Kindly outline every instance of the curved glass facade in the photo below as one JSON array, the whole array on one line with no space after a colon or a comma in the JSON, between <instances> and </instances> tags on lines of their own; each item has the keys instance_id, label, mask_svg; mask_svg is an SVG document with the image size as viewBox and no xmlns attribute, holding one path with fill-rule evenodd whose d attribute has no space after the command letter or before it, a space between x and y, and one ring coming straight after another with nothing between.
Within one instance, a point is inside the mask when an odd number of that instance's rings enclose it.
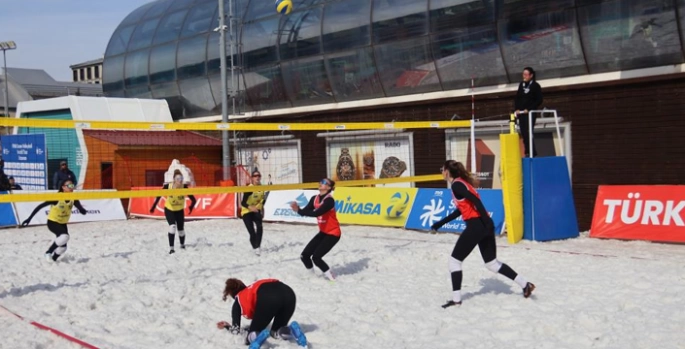
<instances>
[{"instance_id":1,"label":"curved glass facade","mask_svg":"<svg viewBox=\"0 0 685 349\"><path fill-rule=\"evenodd\" d=\"M236 64L242 67L239 86L243 92L245 111L292 107L439 91L470 87L472 77L477 87L517 82L524 66L533 66L539 79L556 78L684 63L682 42L685 34L685 0L342 0L294 0L294 10L288 17L276 14L272 1L234 0L235 14L239 19ZM219 56L218 12L217 0L159 0L140 7L126 17L112 35L105 54L103 78L105 95L118 97L163 98L168 101L175 119L219 114L221 98Z\"/></svg>"}]
</instances>

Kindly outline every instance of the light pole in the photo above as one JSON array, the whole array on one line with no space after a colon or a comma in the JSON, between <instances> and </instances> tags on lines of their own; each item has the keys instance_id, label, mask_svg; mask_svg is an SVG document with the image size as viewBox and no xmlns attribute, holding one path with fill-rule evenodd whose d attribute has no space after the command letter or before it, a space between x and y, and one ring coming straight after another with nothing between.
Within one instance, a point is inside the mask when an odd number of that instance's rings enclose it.
<instances>
[{"instance_id":1,"label":"light pole","mask_svg":"<svg viewBox=\"0 0 685 349\"><path fill-rule=\"evenodd\" d=\"M220 32L220 65L222 105L222 123L228 123L227 97L227 93L226 89L227 85L226 72L226 56L225 33L226 32L225 17L224 0L218 0L219 27L214 30ZM229 180L231 176L230 173L230 150L228 130L222 130L222 154L223 180Z\"/></svg>"},{"instance_id":2,"label":"light pole","mask_svg":"<svg viewBox=\"0 0 685 349\"><path fill-rule=\"evenodd\" d=\"M6 50L13 50L17 48L15 41L7 41L5 42L0 42L0 48L3 52L4 68L5 91L4 95L5 113L4 111L6 117L9 117L9 102L8 81L8 77L6 61Z\"/></svg>"}]
</instances>

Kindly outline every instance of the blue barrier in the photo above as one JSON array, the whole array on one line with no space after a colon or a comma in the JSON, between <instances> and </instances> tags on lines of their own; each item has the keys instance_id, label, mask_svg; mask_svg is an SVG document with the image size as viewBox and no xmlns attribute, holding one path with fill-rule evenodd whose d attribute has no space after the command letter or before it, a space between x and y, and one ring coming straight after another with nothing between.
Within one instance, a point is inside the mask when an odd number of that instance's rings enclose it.
<instances>
[{"instance_id":1,"label":"blue barrier","mask_svg":"<svg viewBox=\"0 0 685 349\"><path fill-rule=\"evenodd\" d=\"M453 212L455 208L452 199L452 195L449 189L426 189L420 188L415 199L405 225L405 229L430 230L430 226ZM478 191L485 207L490 213L495 225L496 235L501 232L504 222L504 210L502 194L502 190L488 189L479 189ZM465 228L465 224L462 218L460 217L443 226L440 231L456 233L461 233Z\"/></svg>"},{"instance_id":2,"label":"blue barrier","mask_svg":"<svg viewBox=\"0 0 685 349\"><path fill-rule=\"evenodd\" d=\"M524 239L538 241L547 241L579 237L579 232L576 213L566 157L542 157L533 159L529 158L523 158L524 226Z\"/></svg>"},{"instance_id":3,"label":"blue barrier","mask_svg":"<svg viewBox=\"0 0 685 349\"><path fill-rule=\"evenodd\" d=\"M0 203L0 227L13 226L17 225L14 209L11 203ZM0 191L0 195L8 194L8 192L4 191Z\"/></svg>"}]
</instances>

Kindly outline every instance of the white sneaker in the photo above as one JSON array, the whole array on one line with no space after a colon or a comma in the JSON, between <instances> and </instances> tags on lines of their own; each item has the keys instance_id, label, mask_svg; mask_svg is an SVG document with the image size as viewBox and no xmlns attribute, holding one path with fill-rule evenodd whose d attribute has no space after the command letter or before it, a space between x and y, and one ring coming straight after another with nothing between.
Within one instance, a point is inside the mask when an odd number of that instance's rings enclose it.
<instances>
[{"instance_id":1,"label":"white sneaker","mask_svg":"<svg viewBox=\"0 0 685 349\"><path fill-rule=\"evenodd\" d=\"M45 253L44 256L45 259L50 262L53 262L52 255L51 253Z\"/></svg>"},{"instance_id":2,"label":"white sneaker","mask_svg":"<svg viewBox=\"0 0 685 349\"><path fill-rule=\"evenodd\" d=\"M261 254L261 248L257 248L253 249L253 250L256 256L260 256Z\"/></svg>"}]
</instances>

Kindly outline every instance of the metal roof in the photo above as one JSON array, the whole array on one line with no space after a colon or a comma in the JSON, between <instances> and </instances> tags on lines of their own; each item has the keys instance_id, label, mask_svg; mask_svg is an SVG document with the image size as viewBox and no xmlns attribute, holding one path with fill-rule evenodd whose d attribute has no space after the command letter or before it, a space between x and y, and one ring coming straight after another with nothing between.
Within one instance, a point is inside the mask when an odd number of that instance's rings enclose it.
<instances>
[{"instance_id":1,"label":"metal roof","mask_svg":"<svg viewBox=\"0 0 685 349\"><path fill-rule=\"evenodd\" d=\"M103 62L103 58L98 58L100 59L91 60L84 62L75 64L70 66L71 69L76 69L78 68L85 67L102 64Z\"/></svg>"},{"instance_id":2,"label":"metal roof","mask_svg":"<svg viewBox=\"0 0 685 349\"><path fill-rule=\"evenodd\" d=\"M91 137L120 146L177 146L181 147L198 146L222 146L222 140L189 131L126 131L92 130L83 130L84 135Z\"/></svg>"}]
</instances>

